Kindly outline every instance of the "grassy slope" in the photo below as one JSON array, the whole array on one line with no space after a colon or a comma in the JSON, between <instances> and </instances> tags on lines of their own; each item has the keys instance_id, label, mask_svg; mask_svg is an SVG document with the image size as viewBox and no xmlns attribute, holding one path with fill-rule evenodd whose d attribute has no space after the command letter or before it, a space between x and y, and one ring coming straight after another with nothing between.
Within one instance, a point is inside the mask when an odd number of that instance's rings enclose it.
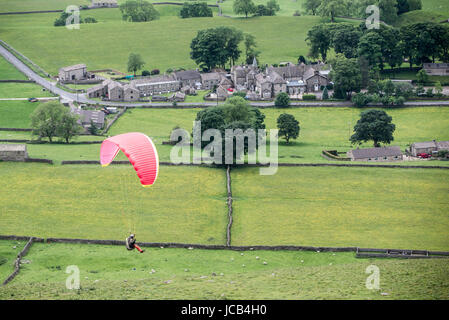
<instances>
[{"instance_id":1,"label":"grassy slope","mask_svg":"<svg viewBox=\"0 0 449 320\"><path fill-rule=\"evenodd\" d=\"M277 174L270 176L263 176L254 168L233 170L232 176L234 207L233 244L283 244L391 248L449 250L449 237L447 231L449 226L447 190L449 186L449 172L441 170L409 170L346 168L279 168Z\"/></svg>"},{"instance_id":2,"label":"grassy slope","mask_svg":"<svg viewBox=\"0 0 449 320\"><path fill-rule=\"evenodd\" d=\"M142 188L136 175L131 166L113 166L105 168L98 166L53 166L37 164L3 163L0 166L0 177L2 181L8 181L8 188L0 192L0 197L2 222L0 226L0 234L20 234L47 237L55 236L77 238L122 239L130 229L135 230L141 241L150 241L208 243L224 243L227 212L225 201L225 176L222 170L202 168L161 167L157 183L150 189Z\"/></svg>"},{"instance_id":3,"label":"grassy slope","mask_svg":"<svg viewBox=\"0 0 449 320\"><path fill-rule=\"evenodd\" d=\"M3 80L26 80L26 78L24 74L19 71L11 64L2 57L0 57L0 79Z\"/></svg>"},{"instance_id":4,"label":"grassy slope","mask_svg":"<svg viewBox=\"0 0 449 320\"><path fill-rule=\"evenodd\" d=\"M265 17L250 19L230 19L217 17L211 18L181 19L174 16L166 16L156 21L145 23L122 22L119 9L90 10L89 15L97 18L99 23L82 25L80 29L71 31L64 28L51 26L58 14L48 14L9 16L0 16L0 26L2 30L2 39L9 43L51 73L55 74L60 67L82 62L87 64L89 69L114 68L122 71L126 70L127 59L130 52L140 53L146 62L145 69L159 68L162 72L170 67L196 67L194 61L190 60L190 42L198 30L222 25L235 27L256 37L261 53L261 62L272 63L288 60L296 61L299 54L305 55L308 50L305 43L306 31L321 18L308 16L300 17ZM282 30L281 35L277 30ZM33 32L29 32L32 27Z\"/></svg>"},{"instance_id":5,"label":"grassy slope","mask_svg":"<svg viewBox=\"0 0 449 320\"><path fill-rule=\"evenodd\" d=\"M10 241L2 240L0 243L0 284L13 272L14 268L14 262L16 258L18 253L22 250L26 242L22 241Z\"/></svg>"},{"instance_id":6,"label":"grassy slope","mask_svg":"<svg viewBox=\"0 0 449 320\"><path fill-rule=\"evenodd\" d=\"M448 260L361 260L353 258L353 253L277 252L258 251L254 252L245 252L242 256L239 252L177 249L149 249L142 255L132 252L127 252L124 248L108 246L48 244L35 244L27 257L32 262L25 265L17 278L8 286L0 288L0 299L448 299L449 280L447 276ZM77 265L80 271L81 289L72 291L66 289L65 282L68 275L64 271L68 265ZM368 290L365 286L367 275L364 270L373 263L380 268L380 290ZM263 265L262 261L267 261L268 265ZM156 273L149 273L152 268Z\"/></svg>"},{"instance_id":7,"label":"grassy slope","mask_svg":"<svg viewBox=\"0 0 449 320\"><path fill-rule=\"evenodd\" d=\"M54 96L47 91L43 91L42 87L36 84L32 83L0 83L0 98L18 98L41 97L49 97Z\"/></svg>"},{"instance_id":8,"label":"grassy slope","mask_svg":"<svg viewBox=\"0 0 449 320\"><path fill-rule=\"evenodd\" d=\"M30 122L31 124L30 116L39 104L39 102L31 103L27 101L0 101L0 127L11 128L30 128ZM0 84L0 91L1 89L3 84Z\"/></svg>"},{"instance_id":9,"label":"grassy slope","mask_svg":"<svg viewBox=\"0 0 449 320\"><path fill-rule=\"evenodd\" d=\"M0 12L12 12L29 11L52 10L61 10L65 8L70 5L88 5L92 1L86 0L19 0L21 1L13 0L0 0Z\"/></svg>"}]
</instances>

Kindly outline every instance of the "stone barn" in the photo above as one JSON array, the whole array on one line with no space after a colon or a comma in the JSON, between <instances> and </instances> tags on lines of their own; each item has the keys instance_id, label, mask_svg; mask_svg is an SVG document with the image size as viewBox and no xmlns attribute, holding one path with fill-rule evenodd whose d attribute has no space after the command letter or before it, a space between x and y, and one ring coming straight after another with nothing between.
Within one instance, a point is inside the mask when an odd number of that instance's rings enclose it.
<instances>
[{"instance_id":1,"label":"stone barn","mask_svg":"<svg viewBox=\"0 0 449 320\"><path fill-rule=\"evenodd\" d=\"M85 64L78 64L59 69L59 80L62 82L70 81L85 80L87 77L87 68Z\"/></svg>"},{"instance_id":2,"label":"stone barn","mask_svg":"<svg viewBox=\"0 0 449 320\"><path fill-rule=\"evenodd\" d=\"M399 146L390 146L388 147L367 148L363 149L354 149L347 152L347 156L353 161L367 161L371 162L394 161L398 161L403 160L403 155L401 151Z\"/></svg>"},{"instance_id":3,"label":"stone barn","mask_svg":"<svg viewBox=\"0 0 449 320\"><path fill-rule=\"evenodd\" d=\"M22 144L0 144L0 160L5 161L25 161L28 157L28 155L26 145Z\"/></svg>"}]
</instances>

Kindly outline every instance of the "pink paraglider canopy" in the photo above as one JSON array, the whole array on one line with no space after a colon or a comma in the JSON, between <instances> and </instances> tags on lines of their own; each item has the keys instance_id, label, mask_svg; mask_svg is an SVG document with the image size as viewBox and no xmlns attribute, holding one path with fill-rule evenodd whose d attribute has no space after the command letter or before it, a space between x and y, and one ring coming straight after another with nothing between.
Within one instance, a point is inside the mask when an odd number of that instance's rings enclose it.
<instances>
[{"instance_id":1,"label":"pink paraglider canopy","mask_svg":"<svg viewBox=\"0 0 449 320\"><path fill-rule=\"evenodd\" d=\"M136 171L141 183L145 187L149 187L156 181L159 168L159 163L157 151L153 143L149 137L144 134L137 132L132 132L114 136L104 140L101 146L100 153L100 162L102 166L106 166L110 164L116 156L120 150L125 154Z\"/></svg>"}]
</instances>

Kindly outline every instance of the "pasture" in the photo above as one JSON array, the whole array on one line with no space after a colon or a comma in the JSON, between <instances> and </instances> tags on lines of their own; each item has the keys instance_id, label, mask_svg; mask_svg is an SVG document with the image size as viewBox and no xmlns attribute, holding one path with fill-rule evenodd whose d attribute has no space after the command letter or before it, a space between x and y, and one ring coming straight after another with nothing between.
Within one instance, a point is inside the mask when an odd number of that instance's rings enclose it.
<instances>
[{"instance_id":1,"label":"pasture","mask_svg":"<svg viewBox=\"0 0 449 320\"><path fill-rule=\"evenodd\" d=\"M142 255L126 251L123 247L86 245L43 244L35 243L26 258L31 262L23 265L23 271L8 286L0 288L0 299L188 299L380 299L447 299L449 284L447 273L449 261L445 259L415 260L385 260L357 259L353 257L353 253L331 253L270 251L249 251L242 255L238 252L229 251L173 249L149 249ZM381 269L380 290L366 290L365 283L367 275L364 270L373 263ZM80 290L66 290L65 283L67 276L65 270L68 265L76 265L80 271Z\"/></svg>"},{"instance_id":2,"label":"pasture","mask_svg":"<svg viewBox=\"0 0 449 320\"><path fill-rule=\"evenodd\" d=\"M112 166L104 168L100 166L53 166L37 164L3 163L0 166L0 178L4 181L8 181L8 187L1 190L0 197L2 222L0 226L0 234L20 234L44 237L92 238L105 239L123 239L133 230L138 234L140 241L159 242L187 242L211 244L224 243L227 218L225 176L224 170L193 167L162 167L157 183L150 189L142 188L131 165Z\"/></svg>"},{"instance_id":3,"label":"pasture","mask_svg":"<svg viewBox=\"0 0 449 320\"><path fill-rule=\"evenodd\" d=\"M447 232L449 225L447 191L449 187L449 174L446 170L359 168L326 168L310 167L290 168L280 167L275 175L261 176L256 168L245 168L232 170L232 177L234 204L233 245L275 244L296 245L351 246L383 248L449 250L449 236Z\"/></svg>"},{"instance_id":4,"label":"pasture","mask_svg":"<svg viewBox=\"0 0 449 320\"><path fill-rule=\"evenodd\" d=\"M320 21L319 17L308 16L294 17L262 17L247 19L231 19L222 17L183 19L176 16L162 16L159 20L143 23L134 23L122 21L119 10L115 9L88 10L88 15L96 18L100 22L93 24L82 24L79 30L68 30L63 27L54 27L53 23L58 15L53 13L43 14L0 16L0 25L2 29L2 39L52 74L56 74L60 67L80 63L86 63L89 70L109 68L125 71L129 53L133 52L141 54L146 63L144 69L150 70L156 68L163 72L169 68L197 68L196 64L190 58L190 42L195 37L198 30L220 26L232 26L255 36L261 54L260 63L277 63L281 61L297 61L299 55L306 55L308 50L305 41L307 30ZM242 55L238 63L244 61ZM282 30L281 35L277 30Z\"/></svg>"}]
</instances>

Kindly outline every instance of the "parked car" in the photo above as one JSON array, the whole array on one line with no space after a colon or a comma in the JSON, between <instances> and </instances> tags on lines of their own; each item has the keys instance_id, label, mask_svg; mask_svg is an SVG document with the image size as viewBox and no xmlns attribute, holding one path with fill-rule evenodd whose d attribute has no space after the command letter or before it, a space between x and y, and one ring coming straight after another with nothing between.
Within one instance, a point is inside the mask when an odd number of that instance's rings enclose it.
<instances>
[{"instance_id":1,"label":"parked car","mask_svg":"<svg viewBox=\"0 0 449 320\"><path fill-rule=\"evenodd\" d=\"M32 97L33 98L28 98L28 101L31 102L37 102L38 100L36 98Z\"/></svg>"},{"instance_id":2,"label":"parked car","mask_svg":"<svg viewBox=\"0 0 449 320\"><path fill-rule=\"evenodd\" d=\"M431 155L427 153L420 153L416 155L421 158L426 159L431 157Z\"/></svg>"}]
</instances>

